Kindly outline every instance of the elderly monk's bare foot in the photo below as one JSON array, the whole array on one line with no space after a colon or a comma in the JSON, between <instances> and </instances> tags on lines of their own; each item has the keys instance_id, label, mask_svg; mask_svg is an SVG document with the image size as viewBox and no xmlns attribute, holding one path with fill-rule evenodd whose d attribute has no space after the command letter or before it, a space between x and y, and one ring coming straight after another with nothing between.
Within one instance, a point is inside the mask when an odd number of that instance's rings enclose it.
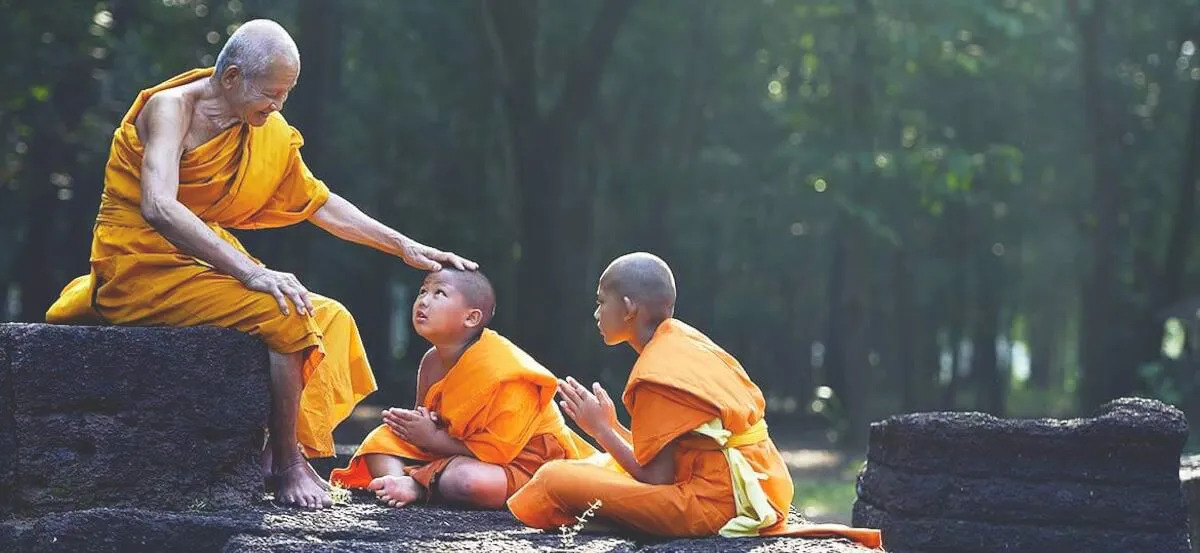
<instances>
[{"instance_id":1,"label":"elderly monk's bare foot","mask_svg":"<svg viewBox=\"0 0 1200 553\"><path fill-rule=\"evenodd\" d=\"M332 490L331 485L316 472L309 463L304 463L304 464L311 479L315 482L323 489L327 491Z\"/></svg>"},{"instance_id":2,"label":"elderly monk's bare foot","mask_svg":"<svg viewBox=\"0 0 1200 553\"><path fill-rule=\"evenodd\" d=\"M313 480L309 473L312 469L302 457L292 461L292 463L283 467L276 466L275 473L278 484L275 494L276 501L283 504L315 509L321 509L332 505L332 499L329 493Z\"/></svg>"},{"instance_id":3,"label":"elderly monk's bare foot","mask_svg":"<svg viewBox=\"0 0 1200 553\"><path fill-rule=\"evenodd\" d=\"M391 507L402 507L420 499L424 495L424 490L415 480L408 476L400 476L386 475L374 479L368 484L368 489L374 491L381 502Z\"/></svg>"},{"instance_id":4,"label":"elderly monk's bare foot","mask_svg":"<svg viewBox=\"0 0 1200 553\"><path fill-rule=\"evenodd\" d=\"M265 489L269 492L273 492L277 486L277 480L274 476L272 447L265 447L260 455L259 464L260 462L260 471L262 476Z\"/></svg>"}]
</instances>

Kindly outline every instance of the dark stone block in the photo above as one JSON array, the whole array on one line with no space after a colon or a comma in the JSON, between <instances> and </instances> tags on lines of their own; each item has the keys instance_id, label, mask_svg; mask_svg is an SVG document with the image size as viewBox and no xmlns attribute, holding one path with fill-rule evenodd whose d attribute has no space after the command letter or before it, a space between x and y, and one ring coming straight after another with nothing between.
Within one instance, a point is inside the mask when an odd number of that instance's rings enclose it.
<instances>
[{"instance_id":1,"label":"dark stone block","mask_svg":"<svg viewBox=\"0 0 1200 553\"><path fill-rule=\"evenodd\" d=\"M181 509L198 506L227 507L252 504L261 494L261 477L256 466L269 406L267 348L257 339L236 331L214 328L184 328L90 327L8 324L0 336L9 357L9 384L12 400L5 409L13 414L16 461L11 498L15 515L24 516L100 506Z\"/></svg>"},{"instance_id":2,"label":"dark stone block","mask_svg":"<svg viewBox=\"0 0 1200 553\"><path fill-rule=\"evenodd\" d=\"M1018 524L1121 525L1129 528L1156 531L1174 530L1187 524L1187 514L1180 504L1182 500L1178 483L1164 486L1112 485L1092 482L1016 480L1004 477L979 478L940 474L912 474L875 463L860 475L857 492L860 499L893 514L914 517L966 519Z\"/></svg>"},{"instance_id":3,"label":"dark stone block","mask_svg":"<svg viewBox=\"0 0 1200 553\"><path fill-rule=\"evenodd\" d=\"M11 382L9 357L8 326L0 324L0 520L7 518L12 512L12 500L15 490L15 482L17 462L16 458L17 450L15 423L13 412L13 398Z\"/></svg>"},{"instance_id":4,"label":"dark stone block","mask_svg":"<svg viewBox=\"0 0 1200 553\"><path fill-rule=\"evenodd\" d=\"M896 553L973 553L998 552L1047 553L1064 551L1186 553L1189 549L1187 515L1179 481L1179 456L1188 431L1183 413L1158 401L1126 398L1103 405L1093 418L1065 420L1007 420L977 413L929 413L906 415L873 424L867 464L860 477L852 524L881 529L889 551Z\"/></svg>"},{"instance_id":5,"label":"dark stone block","mask_svg":"<svg viewBox=\"0 0 1200 553\"><path fill-rule=\"evenodd\" d=\"M1192 455L1182 459L1179 473L1181 485L1187 507L1190 534L1192 539L1194 553L1200 553L1200 455Z\"/></svg>"},{"instance_id":6,"label":"dark stone block","mask_svg":"<svg viewBox=\"0 0 1200 553\"><path fill-rule=\"evenodd\" d=\"M871 427L868 461L911 472L993 477L1008 476L1016 479L1057 481L1068 480L1139 484L1166 484L1176 480L1179 453L1187 436L1187 422L1180 411L1156 401L1137 398L1126 398L1111 402L1100 408L1094 418L1063 420L1044 419L1030 420L1001 419L981 413L922 413L892 417Z\"/></svg>"}]
</instances>

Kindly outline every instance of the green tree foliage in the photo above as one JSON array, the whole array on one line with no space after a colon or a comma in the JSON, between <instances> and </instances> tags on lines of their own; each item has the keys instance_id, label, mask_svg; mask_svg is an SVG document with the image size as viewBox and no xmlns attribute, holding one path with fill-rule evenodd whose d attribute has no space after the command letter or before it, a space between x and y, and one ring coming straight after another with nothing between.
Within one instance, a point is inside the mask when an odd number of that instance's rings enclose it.
<instances>
[{"instance_id":1,"label":"green tree foliage","mask_svg":"<svg viewBox=\"0 0 1200 553\"><path fill-rule=\"evenodd\" d=\"M208 65L235 26L252 17L277 18L297 36L305 68L284 114L306 134L305 157L321 178L369 213L415 238L479 259L501 294L496 326L557 371L620 388L633 353L601 346L590 319L596 278L609 258L631 250L654 250L673 264L681 291L678 313L738 355L768 396L773 422L857 445L869 421L891 413L922 409L977 409L1011 416L1080 414L1119 394L1156 394L1193 411L1197 316L1188 299L1197 294L1195 199L1200 174L1200 21L1195 0L1166 0L1143 5L1115 0L948 2L937 0L589 0L319 1L207 0L0 2L4 57L0 64L0 294L0 314L11 320L38 320L61 286L86 269L87 247L111 131L138 91L191 67ZM267 264L299 273L312 289L339 299L355 313L383 388L373 402L410 402L415 363L426 346L408 328L409 306L420 274L377 252L346 244L303 226L239 234Z\"/></svg>"}]
</instances>

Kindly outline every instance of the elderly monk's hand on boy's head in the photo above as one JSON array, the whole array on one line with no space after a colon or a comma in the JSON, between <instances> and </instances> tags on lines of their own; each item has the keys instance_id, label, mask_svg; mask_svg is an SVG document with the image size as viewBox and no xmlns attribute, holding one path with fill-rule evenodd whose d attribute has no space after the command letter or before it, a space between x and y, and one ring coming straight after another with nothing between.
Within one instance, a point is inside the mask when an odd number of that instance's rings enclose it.
<instances>
[{"instance_id":1,"label":"elderly monk's hand on boy's head","mask_svg":"<svg viewBox=\"0 0 1200 553\"><path fill-rule=\"evenodd\" d=\"M418 447L427 447L434 439L439 430L434 415L424 407L420 407L416 410L394 408L383 411L383 423L399 437Z\"/></svg>"},{"instance_id":2,"label":"elderly monk's hand on boy's head","mask_svg":"<svg viewBox=\"0 0 1200 553\"><path fill-rule=\"evenodd\" d=\"M415 268L424 270L437 271L445 267L453 268L461 271L474 270L478 269L478 263L452 253L427 246L409 238L402 246L400 256L407 264Z\"/></svg>"},{"instance_id":3,"label":"elderly monk's hand on boy's head","mask_svg":"<svg viewBox=\"0 0 1200 553\"><path fill-rule=\"evenodd\" d=\"M614 405L607 393L598 383L593 383L593 390L589 389L570 376L565 380L559 379L558 393L562 399L560 403L563 410L571 419L575 421L584 432L594 437L617 426L617 418Z\"/></svg>"}]
</instances>

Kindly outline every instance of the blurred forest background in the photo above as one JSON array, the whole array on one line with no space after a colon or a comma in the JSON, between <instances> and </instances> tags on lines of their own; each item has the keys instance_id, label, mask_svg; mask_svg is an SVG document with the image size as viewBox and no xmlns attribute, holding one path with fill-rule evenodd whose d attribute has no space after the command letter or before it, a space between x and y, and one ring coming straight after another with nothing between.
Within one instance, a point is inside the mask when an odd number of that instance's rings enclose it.
<instances>
[{"instance_id":1,"label":"blurred forest background","mask_svg":"<svg viewBox=\"0 0 1200 553\"><path fill-rule=\"evenodd\" d=\"M86 270L88 247L112 131L138 91L193 67L211 65L226 37L242 21L266 16L284 23L299 43L304 70L283 114L306 135L306 161L333 189L402 233L480 261L499 289L497 327L555 371L621 388L634 353L602 346L591 317L598 274L612 257L635 249L659 253L674 267L680 290L678 314L737 355L768 396L773 434L860 452L869 422L894 413L941 409L978 410L1006 416L1075 416L1119 395L1145 394L1176 404L1199 420L1200 276L1196 219L1200 156L1200 0L573 0L114 0L0 1L0 320L39 321L63 285ZM296 272L311 289L343 301L356 316L381 386L371 404L410 404L417 360L426 347L408 326L411 302L422 274L385 255L326 236L309 224L239 235L272 268Z\"/></svg>"}]
</instances>

